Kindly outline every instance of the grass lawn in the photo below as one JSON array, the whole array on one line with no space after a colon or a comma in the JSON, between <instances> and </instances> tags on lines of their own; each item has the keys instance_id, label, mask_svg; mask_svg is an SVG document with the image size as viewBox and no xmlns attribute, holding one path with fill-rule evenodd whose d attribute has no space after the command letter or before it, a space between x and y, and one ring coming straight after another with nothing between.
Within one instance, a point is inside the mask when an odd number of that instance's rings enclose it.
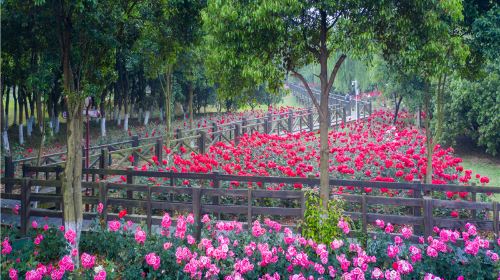
<instances>
[{"instance_id":1,"label":"grass lawn","mask_svg":"<svg viewBox=\"0 0 500 280\"><path fill-rule=\"evenodd\" d=\"M475 146L475 144L469 139L461 139L455 146L455 153L463 160L462 164L465 169L471 169L474 173L472 175L474 179L475 174L479 174L482 176L487 176L490 180L489 186L500 187L500 156L497 155L496 157L483 153L485 152L480 148ZM494 198L495 200L500 202L500 194L497 194Z\"/></svg>"}]
</instances>

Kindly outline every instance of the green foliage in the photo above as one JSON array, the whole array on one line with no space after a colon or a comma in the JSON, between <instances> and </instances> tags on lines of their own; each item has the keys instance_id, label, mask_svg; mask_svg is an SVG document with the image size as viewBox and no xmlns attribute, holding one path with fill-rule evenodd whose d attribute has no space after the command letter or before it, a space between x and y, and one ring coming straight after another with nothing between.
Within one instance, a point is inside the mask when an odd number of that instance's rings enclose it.
<instances>
[{"instance_id":1,"label":"green foliage","mask_svg":"<svg viewBox=\"0 0 500 280\"><path fill-rule=\"evenodd\" d=\"M457 136L467 135L476 140L478 145L486 148L486 152L496 156L500 150L500 118L500 60L492 61L486 66L484 71L487 75L475 81L470 81L463 79L458 79L452 82L450 90L451 97L445 108L446 114L452 121L446 123L445 130L445 136L448 142L453 142Z\"/></svg>"},{"instance_id":2,"label":"green foliage","mask_svg":"<svg viewBox=\"0 0 500 280\"><path fill-rule=\"evenodd\" d=\"M343 234L342 230L338 226L338 222L342 219L347 220L347 218L343 216L343 201L339 200L330 200L328 203L328 207L326 210L322 207L319 195L317 191L310 190L305 192L306 198L306 208L304 214L304 220L301 224L302 234L305 238L312 239L316 242L326 244L335 239L341 238Z\"/></svg>"}]
</instances>

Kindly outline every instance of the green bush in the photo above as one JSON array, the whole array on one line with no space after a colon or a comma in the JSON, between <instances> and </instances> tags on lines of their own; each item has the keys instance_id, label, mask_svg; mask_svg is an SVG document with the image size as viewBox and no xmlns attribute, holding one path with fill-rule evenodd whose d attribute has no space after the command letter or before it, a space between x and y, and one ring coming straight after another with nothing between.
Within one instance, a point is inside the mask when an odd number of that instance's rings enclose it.
<instances>
[{"instance_id":1,"label":"green bush","mask_svg":"<svg viewBox=\"0 0 500 280\"><path fill-rule=\"evenodd\" d=\"M338 227L339 220L343 219L347 221L347 218L343 216L343 211L344 201L340 200L330 200L328 203L328 207L326 210L322 208L319 193L314 190L305 191L306 201L306 207L304 215L304 219L301 225L302 233L303 237L312 239L317 242L327 244L334 239L339 239L343 234L342 229Z\"/></svg>"}]
</instances>

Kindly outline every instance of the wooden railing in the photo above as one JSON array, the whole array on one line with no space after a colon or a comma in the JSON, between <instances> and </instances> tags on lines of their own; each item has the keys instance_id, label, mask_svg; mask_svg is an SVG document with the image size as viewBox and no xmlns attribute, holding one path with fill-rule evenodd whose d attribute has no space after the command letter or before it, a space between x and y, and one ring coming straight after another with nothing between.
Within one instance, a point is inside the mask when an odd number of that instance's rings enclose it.
<instances>
[{"instance_id":1,"label":"wooden railing","mask_svg":"<svg viewBox=\"0 0 500 280\"><path fill-rule=\"evenodd\" d=\"M106 211L104 215L106 220L116 219L119 208L129 208L131 213L141 213L128 217L135 221L145 221L149 229L161 222L160 212L164 210L190 212L194 213L198 234L201 226L200 219L202 214L232 215L250 222L257 216L286 216L301 220L305 210L305 198L304 191L320 184L318 179L312 178L271 177L226 175L215 173L206 174L147 171L138 171L131 168L125 170L97 169L84 169L83 173L90 176L94 181L83 182L83 188L93 190L85 194L83 202L90 205L89 212L84 213L85 220L96 217L95 206L100 202L104 204ZM356 221L360 222L363 232L368 233L369 224L378 219L395 224L412 225L418 234L433 235L433 226L455 229L463 228L467 222L475 224L479 230L491 232L499 236L499 215L498 202L458 201L437 199L433 194L446 191L471 193L471 199L475 199L478 194L500 194L500 188L452 185L438 185L414 183L393 183L331 179L332 199L342 199L346 201L346 214ZM21 206L20 221L21 229L25 233L30 217L62 217L61 205L62 199L60 192L61 182L58 177L62 167L24 167L25 177L17 179L3 178L1 183L14 185L12 192L1 193L1 198L19 200ZM364 188L380 189L382 188L405 191L412 191L411 197L391 197L361 193ZM453 218L438 215L444 208L453 209L467 209L469 218ZM301 190L265 190L269 186L274 186L278 184L285 184L291 187L295 184L301 184L305 187ZM339 186L353 186L358 194L333 194ZM254 183L252 188L227 189L229 182ZM35 186L54 186L53 193L34 193L31 188ZM159 178L161 183L157 186L153 184L135 183L142 178ZM55 204L51 210L31 207L32 202ZM124 176L127 182L119 183L105 179L110 176ZM45 180L31 178L37 173L45 173ZM182 200L176 200L174 196L183 194ZM2 208L2 213L11 213L11 210ZM188 185L182 185L183 180L190 180ZM265 198L267 203L262 203L258 200ZM399 207L396 212L391 207ZM256 187L255 183L259 183L260 187Z\"/></svg>"}]
</instances>

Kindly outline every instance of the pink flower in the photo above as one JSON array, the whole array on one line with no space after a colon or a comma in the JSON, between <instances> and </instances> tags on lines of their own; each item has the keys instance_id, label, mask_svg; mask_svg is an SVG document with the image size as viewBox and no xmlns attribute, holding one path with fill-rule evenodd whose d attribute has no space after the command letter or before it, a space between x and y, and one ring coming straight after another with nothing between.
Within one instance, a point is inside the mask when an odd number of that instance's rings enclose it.
<instances>
[{"instance_id":1,"label":"pink flower","mask_svg":"<svg viewBox=\"0 0 500 280\"><path fill-rule=\"evenodd\" d=\"M74 244L75 243L76 235L75 231L74 231L71 229L70 229L66 231L64 235L65 239L71 244Z\"/></svg>"},{"instance_id":2,"label":"pink flower","mask_svg":"<svg viewBox=\"0 0 500 280\"><path fill-rule=\"evenodd\" d=\"M86 253L83 253L81 256L81 262L82 266L86 269L90 269L94 266L96 257Z\"/></svg>"},{"instance_id":3,"label":"pink flower","mask_svg":"<svg viewBox=\"0 0 500 280\"><path fill-rule=\"evenodd\" d=\"M18 278L18 271L15 269L11 267L9 270L9 278L12 280L17 280Z\"/></svg>"},{"instance_id":4,"label":"pink flower","mask_svg":"<svg viewBox=\"0 0 500 280\"><path fill-rule=\"evenodd\" d=\"M20 206L21 205L17 204L12 208L13 213L16 215L17 215L19 214Z\"/></svg>"},{"instance_id":5,"label":"pink flower","mask_svg":"<svg viewBox=\"0 0 500 280\"><path fill-rule=\"evenodd\" d=\"M202 219L201 222L205 224L208 223L210 223L211 219L210 219L209 215L205 214Z\"/></svg>"},{"instance_id":6,"label":"pink flower","mask_svg":"<svg viewBox=\"0 0 500 280\"><path fill-rule=\"evenodd\" d=\"M376 225L380 228L383 229L385 225L384 221L382 220L377 219L376 221Z\"/></svg>"},{"instance_id":7,"label":"pink flower","mask_svg":"<svg viewBox=\"0 0 500 280\"><path fill-rule=\"evenodd\" d=\"M36 270L31 270L26 272L25 277L26 280L42 280L43 276Z\"/></svg>"},{"instance_id":8,"label":"pink flower","mask_svg":"<svg viewBox=\"0 0 500 280\"><path fill-rule=\"evenodd\" d=\"M385 279L390 280L400 280L401 278L400 273L394 270L386 270L385 273Z\"/></svg>"},{"instance_id":9,"label":"pink flower","mask_svg":"<svg viewBox=\"0 0 500 280\"><path fill-rule=\"evenodd\" d=\"M394 228L392 224L391 223L387 223L386 227L385 228L385 233L392 233L394 230Z\"/></svg>"},{"instance_id":10,"label":"pink flower","mask_svg":"<svg viewBox=\"0 0 500 280\"><path fill-rule=\"evenodd\" d=\"M60 269L55 269L51 271L50 276L51 274L51 279L55 280L59 280L63 279L65 272L66 271L62 268L58 268Z\"/></svg>"},{"instance_id":11,"label":"pink flower","mask_svg":"<svg viewBox=\"0 0 500 280\"><path fill-rule=\"evenodd\" d=\"M345 234L349 234L350 231L348 223L342 219L340 219L337 225L338 227L342 229Z\"/></svg>"},{"instance_id":12,"label":"pink flower","mask_svg":"<svg viewBox=\"0 0 500 280\"><path fill-rule=\"evenodd\" d=\"M391 258L392 258L396 257L399 253L399 248L398 246L390 245L387 248L387 255Z\"/></svg>"},{"instance_id":13,"label":"pink flower","mask_svg":"<svg viewBox=\"0 0 500 280\"><path fill-rule=\"evenodd\" d=\"M109 229L111 232L115 232L119 230L121 226L121 225L120 221L115 220L110 222L109 223Z\"/></svg>"},{"instance_id":14,"label":"pink flower","mask_svg":"<svg viewBox=\"0 0 500 280\"><path fill-rule=\"evenodd\" d=\"M67 255L65 255L59 262L59 267L64 270L69 271L73 271L74 269L74 264L72 259L71 256Z\"/></svg>"},{"instance_id":15,"label":"pink flower","mask_svg":"<svg viewBox=\"0 0 500 280\"><path fill-rule=\"evenodd\" d=\"M172 247L172 243L171 242L167 242L163 244L164 251L165 250L167 250Z\"/></svg>"},{"instance_id":16,"label":"pink flower","mask_svg":"<svg viewBox=\"0 0 500 280\"><path fill-rule=\"evenodd\" d=\"M12 249L11 245L10 245L8 237L7 236L1 244L2 249L1 252L2 255L7 255L11 253Z\"/></svg>"},{"instance_id":17,"label":"pink flower","mask_svg":"<svg viewBox=\"0 0 500 280\"><path fill-rule=\"evenodd\" d=\"M103 269L99 270L94 276L94 280L106 280L106 271Z\"/></svg>"},{"instance_id":18,"label":"pink flower","mask_svg":"<svg viewBox=\"0 0 500 280\"><path fill-rule=\"evenodd\" d=\"M150 253L145 256L145 257L147 264L153 267L154 270L156 270L159 268L160 264L161 261L159 256L158 256L154 253Z\"/></svg>"},{"instance_id":19,"label":"pink flower","mask_svg":"<svg viewBox=\"0 0 500 280\"><path fill-rule=\"evenodd\" d=\"M258 237L263 235L267 232L266 231L265 229L261 227L260 222L256 220L256 221L253 222L252 230L252 234L254 237Z\"/></svg>"},{"instance_id":20,"label":"pink flower","mask_svg":"<svg viewBox=\"0 0 500 280\"><path fill-rule=\"evenodd\" d=\"M401 230L401 232L404 238L406 239L410 238L413 233L411 228L404 226Z\"/></svg>"},{"instance_id":21,"label":"pink flower","mask_svg":"<svg viewBox=\"0 0 500 280\"><path fill-rule=\"evenodd\" d=\"M101 203L99 203L97 207L97 212L100 214L102 214L104 207L105 206Z\"/></svg>"},{"instance_id":22,"label":"pink flower","mask_svg":"<svg viewBox=\"0 0 500 280\"><path fill-rule=\"evenodd\" d=\"M35 221L32 222L32 227L33 229L37 229L38 227L38 223Z\"/></svg>"},{"instance_id":23,"label":"pink flower","mask_svg":"<svg viewBox=\"0 0 500 280\"><path fill-rule=\"evenodd\" d=\"M190 243L190 245L194 244L196 240L195 239L193 236L189 235L187 237L187 241L189 245Z\"/></svg>"},{"instance_id":24,"label":"pink flower","mask_svg":"<svg viewBox=\"0 0 500 280\"><path fill-rule=\"evenodd\" d=\"M43 228L44 231L46 231L50 228L49 227L46 223Z\"/></svg>"},{"instance_id":25,"label":"pink flower","mask_svg":"<svg viewBox=\"0 0 500 280\"><path fill-rule=\"evenodd\" d=\"M437 257L438 255L438 254L437 250L430 246L428 246L426 250L427 255L433 258Z\"/></svg>"},{"instance_id":26,"label":"pink flower","mask_svg":"<svg viewBox=\"0 0 500 280\"><path fill-rule=\"evenodd\" d=\"M397 271L401 274L408 274L412 272L413 270L413 266L407 261L403 260L399 260L397 263Z\"/></svg>"},{"instance_id":27,"label":"pink flower","mask_svg":"<svg viewBox=\"0 0 500 280\"><path fill-rule=\"evenodd\" d=\"M138 227L136 228L135 239L138 244L144 244L146 239L146 233L143 231L142 231L140 227Z\"/></svg>"},{"instance_id":28,"label":"pink flower","mask_svg":"<svg viewBox=\"0 0 500 280\"><path fill-rule=\"evenodd\" d=\"M382 279L384 278L384 274L382 270L376 267L376 268L373 269L371 277L373 278L371 279Z\"/></svg>"}]
</instances>

